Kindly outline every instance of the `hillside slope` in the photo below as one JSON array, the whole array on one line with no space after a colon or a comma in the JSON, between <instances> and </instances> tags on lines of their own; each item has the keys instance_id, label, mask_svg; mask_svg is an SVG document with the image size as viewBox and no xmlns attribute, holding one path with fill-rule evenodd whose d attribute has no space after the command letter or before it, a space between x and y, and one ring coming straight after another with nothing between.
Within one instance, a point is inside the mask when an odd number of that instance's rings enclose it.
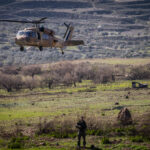
<instances>
[{"instance_id":1,"label":"hillside slope","mask_svg":"<svg viewBox=\"0 0 150 150\"><path fill-rule=\"evenodd\" d=\"M18 46L14 42L14 38L17 31L26 27L31 26L29 25L12 23L0 22L0 65L25 64L45 63L50 62L61 60L71 60L89 58L121 57L145 57L150 56L150 11L150 0L35 0L0 0L0 19L11 19L26 20L37 19L41 17L49 17L45 26L51 28L57 32L55 33L62 37L66 29L63 24L65 22L69 23L70 21L75 27L73 38L76 39L83 39L85 42L85 46L73 47L68 48L65 50L65 54L63 57L58 50L49 48L44 48L44 52L40 52L37 48L31 47L27 47L25 52L20 52Z\"/></svg>"}]
</instances>

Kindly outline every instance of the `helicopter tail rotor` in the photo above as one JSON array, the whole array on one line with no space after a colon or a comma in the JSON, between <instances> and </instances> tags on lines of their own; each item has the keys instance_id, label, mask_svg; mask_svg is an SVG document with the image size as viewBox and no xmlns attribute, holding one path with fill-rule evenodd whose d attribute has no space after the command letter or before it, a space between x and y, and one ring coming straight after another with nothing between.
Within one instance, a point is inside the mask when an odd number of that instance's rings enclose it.
<instances>
[{"instance_id":1,"label":"helicopter tail rotor","mask_svg":"<svg viewBox=\"0 0 150 150\"><path fill-rule=\"evenodd\" d=\"M71 40L74 28L74 27L70 25L72 24L68 24L64 23L64 24L67 28L66 32L65 33L63 39L64 37L64 41L66 41Z\"/></svg>"}]
</instances>

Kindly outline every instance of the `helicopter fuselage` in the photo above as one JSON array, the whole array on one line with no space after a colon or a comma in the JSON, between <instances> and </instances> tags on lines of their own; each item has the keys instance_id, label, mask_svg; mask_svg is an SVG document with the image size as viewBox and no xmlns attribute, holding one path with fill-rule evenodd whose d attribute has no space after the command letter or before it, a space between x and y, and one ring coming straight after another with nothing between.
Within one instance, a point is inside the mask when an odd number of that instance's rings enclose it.
<instances>
[{"instance_id":1,"label":"helicopter fuselage","mask_svg":"<svg viewBox=\"0 0 150 150\"><path fill-rule=\"evenodd\" d=\"M62 41L54 36L54 31L45 28L44 31L40 31L40 29L36 28L26 28L23 30L18 31L18 32L15 39L15 43L21 47L24 46L32 46L41 47L39 46L46 47L61 47L62 44L61 43L64 41L60 42ZM57 43L59 41L60 44Z\"/></svg>"},{"instance_id":2,"label":"helicopter fuselage","mask_svg":"<svg viewBox=\"0 0 150 150\"><path fill-rule=\"evenodd\" d=\"M62 52L64 55L63 48L67 46L71 46L84 45L84 41L82 40L72 40L72 36L74 28L74 27L70 25L72 24L68 24L64 23L64 24L67 28L63 38L64 39L58 38L54 35L55 33L53 30L46 28L38 26L40 25L38 24L45 23L44 20L48 18L44 17L38 20L28 21L24 20L22 21L16 20L0 19L0 22L7 22L24 23L28 23L33 24L36 26L31 28L26 28L23 30L18 31L18 32L15 39L15 43L20 46L20 50L22 51L24 50L24 46L33 46L37 47L41 50L43 50L43 47L53 47L60 48Z\"/></svg>"}]
</instances>

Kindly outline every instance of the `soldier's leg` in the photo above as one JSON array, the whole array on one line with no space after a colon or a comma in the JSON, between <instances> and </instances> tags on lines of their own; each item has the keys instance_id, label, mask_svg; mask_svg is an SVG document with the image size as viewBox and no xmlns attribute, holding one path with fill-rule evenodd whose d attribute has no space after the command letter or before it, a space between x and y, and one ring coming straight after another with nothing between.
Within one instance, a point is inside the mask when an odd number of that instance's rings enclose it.
<instances>
[{"instance_id":1,"label":"soldier's leg","mask_svg":"<svg viewBox=\"0 0 150 150\"><path fill-rule=\"evenodd\" d=\"M77 144L80 148L80 146L81 134L78 134L78 140Z\"/></svg>"},{"instance_id":2,"label":"soldier's leg","mask_svg":"<svg viewBox=\"0 0 150 150\"><path fill-rule=\"evenodd\" d=\"M83 146L86 147L86 136L87 135L83 134Z\"/></svg>"}]
</instances>

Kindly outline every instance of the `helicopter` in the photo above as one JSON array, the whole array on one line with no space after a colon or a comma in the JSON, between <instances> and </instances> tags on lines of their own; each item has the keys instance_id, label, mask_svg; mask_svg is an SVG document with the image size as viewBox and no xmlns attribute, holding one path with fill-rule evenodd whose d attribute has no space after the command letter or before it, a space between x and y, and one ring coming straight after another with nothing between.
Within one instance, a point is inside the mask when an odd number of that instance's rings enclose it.
<instances>
[{"instance_id":1,"label":"helicopter","mask_svg":"<svg viewBox=\"0 0 150 150\"><path fill-rule=\"evenodd\" d=\"M20 51L24 51L24 46L31 46L38 47L41 52L43 49L43 47L51 47L60 48L60 49L63 55L64 53L63 48L69 46L85 45L83 40L72 40L72 36L74 28L71 24L68 24L64 23L64 24L67 28L65 33L63 37L63 39L61 39L55 36L55 32L51 29L46 28L42 26L40 26L40 24L45 23L45 19L47 19L47 17L45 17L38 20L28 21L10 20L0 20L0 22L8 22L23 23L32 24L35 26L33 27L26 28L22 30L19 30L16 35L15 42L20 47Z\"/></svg>"}]
</instances>

